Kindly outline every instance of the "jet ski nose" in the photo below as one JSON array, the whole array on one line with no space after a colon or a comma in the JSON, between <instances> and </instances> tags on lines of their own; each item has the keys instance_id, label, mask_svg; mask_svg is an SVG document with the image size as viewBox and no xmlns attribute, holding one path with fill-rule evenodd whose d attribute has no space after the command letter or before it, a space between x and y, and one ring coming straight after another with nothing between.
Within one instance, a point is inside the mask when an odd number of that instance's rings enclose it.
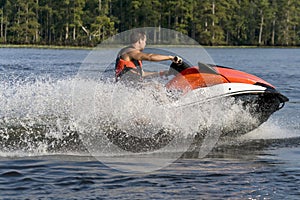
<instances>
[{"instance_id":1,"label":"jet ski nose","mask_svg":"<svg viewBox=\"0 0 300 200\"><path fill-rule=\"evenodd\" d=\"M289 101L289 98L279 93L278 97L281 103L284 103Z\"/></svg>"}]
</instances>

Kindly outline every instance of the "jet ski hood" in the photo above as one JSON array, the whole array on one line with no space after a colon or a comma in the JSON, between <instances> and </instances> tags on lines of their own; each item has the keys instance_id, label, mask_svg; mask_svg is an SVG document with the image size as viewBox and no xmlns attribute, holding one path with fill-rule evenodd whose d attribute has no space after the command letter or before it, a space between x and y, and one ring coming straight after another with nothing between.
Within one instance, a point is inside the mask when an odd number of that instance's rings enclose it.
<instances>
[{"instance_id":1,"label":"jet ski hood","mask_svg":"<svg viewBox=\"0 0 300 200\"><path fill-rule=\"evenodd\" d=\"M276 91L274 86L268 82L254 75L244 72L227 67L216 65L206 64L198 62L198 66L193 66L191 67L187 64L183 62L183 63L179 65L173 64L169 68L178 72L174 78L167 83L166 87L169 89L174 89L183 91L184 94L192 90L199 88L207 87L220 84L231 83L238 83L245 84L244 92L247 92L247 88L246 85L255 85L262 86L266 92L278 93L278 97L280 100L280 102L285 102L289 100L288 98Z\"/></svg>"}]
</instances>

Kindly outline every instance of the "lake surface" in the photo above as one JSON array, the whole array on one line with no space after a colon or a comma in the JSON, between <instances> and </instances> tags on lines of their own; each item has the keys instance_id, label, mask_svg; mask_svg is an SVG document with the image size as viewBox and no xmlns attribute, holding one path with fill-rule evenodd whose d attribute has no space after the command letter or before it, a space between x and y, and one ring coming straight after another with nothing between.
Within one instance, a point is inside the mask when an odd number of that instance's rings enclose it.
<instances>
[{"instance_id":1,"label":"lake surface","mask_svg":"<svg viewBox=\"0 0 300 200\"><path fill-rule=\"evenodd\" d=\"M89 50L0 48L0 125L1 148L0 153L0 199L7 199L227 199L299 199L300 169L300 49L278 48L256 48L242 49L238 48L206 49L208 53L216 64L235 68L258 76L269 82L290 99L286 104L284 108L273 114L270 119L257 129L233 141L220 145L203 158L174 159L171 163L158 170L145 173L127 173L116 170L89 153L82 147L78 146L80 138L71 131L79 127L69 113L73 113L72 106L74 99L74 83L89 89L90 82L75 83L79 73L99 75L99 70L82 70L82 63L89 63L86 59L90 52ZM86 93L105 98L110 89L107 85L100 85L97 89L102 93ZM98 124L92 122L86 125L85 131L92 135ZM100 110L95 103L95 110L99 109L102 115L106 115L113 111L102 105ZM192 56L197 56L193 49L184 49L185 53ZM86 101L82 100L82 106L77 106L76 111L81 114ZM86 91L81 91L79 86L76 91L80 98ZM152 159L148 154L147 159ZM100 71L106 67L100 67Z\"/></svg>"}]
</instances>

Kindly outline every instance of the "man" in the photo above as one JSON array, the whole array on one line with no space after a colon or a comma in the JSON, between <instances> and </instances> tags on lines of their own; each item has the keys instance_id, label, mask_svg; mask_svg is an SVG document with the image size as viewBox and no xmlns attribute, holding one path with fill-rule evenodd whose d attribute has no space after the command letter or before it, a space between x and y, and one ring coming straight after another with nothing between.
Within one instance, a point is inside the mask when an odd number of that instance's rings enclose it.
<instances>
[{"instance_id":1,"label":"man","mask_svg":"<svg viewBox=\"0 0 300 200\"><path fill-rule=\"evenodd\" d=\"M131 80L141 80L145 77L167 76L169 71L153 72L145 72L142 67L142 60L151 61L161 61L170 60L176 63L181 59L176 56L143 53L143 51L146 45L146 39L147 41L146 34L142 31L137 31L130 34L130 39L131 45L122 49L117 56L115 70L116 82L122 79Z\"/></svg>"}]
</instances>

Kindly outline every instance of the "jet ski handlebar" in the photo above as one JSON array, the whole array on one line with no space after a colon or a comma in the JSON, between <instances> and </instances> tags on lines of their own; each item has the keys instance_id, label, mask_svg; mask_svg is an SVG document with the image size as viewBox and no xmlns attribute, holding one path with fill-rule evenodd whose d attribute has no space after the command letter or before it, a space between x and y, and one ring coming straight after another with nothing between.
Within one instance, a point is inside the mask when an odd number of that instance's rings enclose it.
<instances>
[{"instance_id":1,"label":"jet ski handlebar","mask_svg":"<svg viewBox=\"0 0 300 200\"><path fill-rule=\"evenodd\" d=\"M174 74L174 75L181 72L186 69L191 67L190 65L183 61L183 59L178 56L176 56L175 55L174 60L171 64L169 70L169 74Z\"/></svg>"},{"instance_id":2,"label":"jet ski handlebar","mask_svg":"<svg viewBox=\"0 0 300 200\"><path fill-rule=\"evenodd\" d=\"M182 58L178 56L176 56L175 55L174 60L173 62L177 64L182 64Z\"/></svg>"}]
</instances>

